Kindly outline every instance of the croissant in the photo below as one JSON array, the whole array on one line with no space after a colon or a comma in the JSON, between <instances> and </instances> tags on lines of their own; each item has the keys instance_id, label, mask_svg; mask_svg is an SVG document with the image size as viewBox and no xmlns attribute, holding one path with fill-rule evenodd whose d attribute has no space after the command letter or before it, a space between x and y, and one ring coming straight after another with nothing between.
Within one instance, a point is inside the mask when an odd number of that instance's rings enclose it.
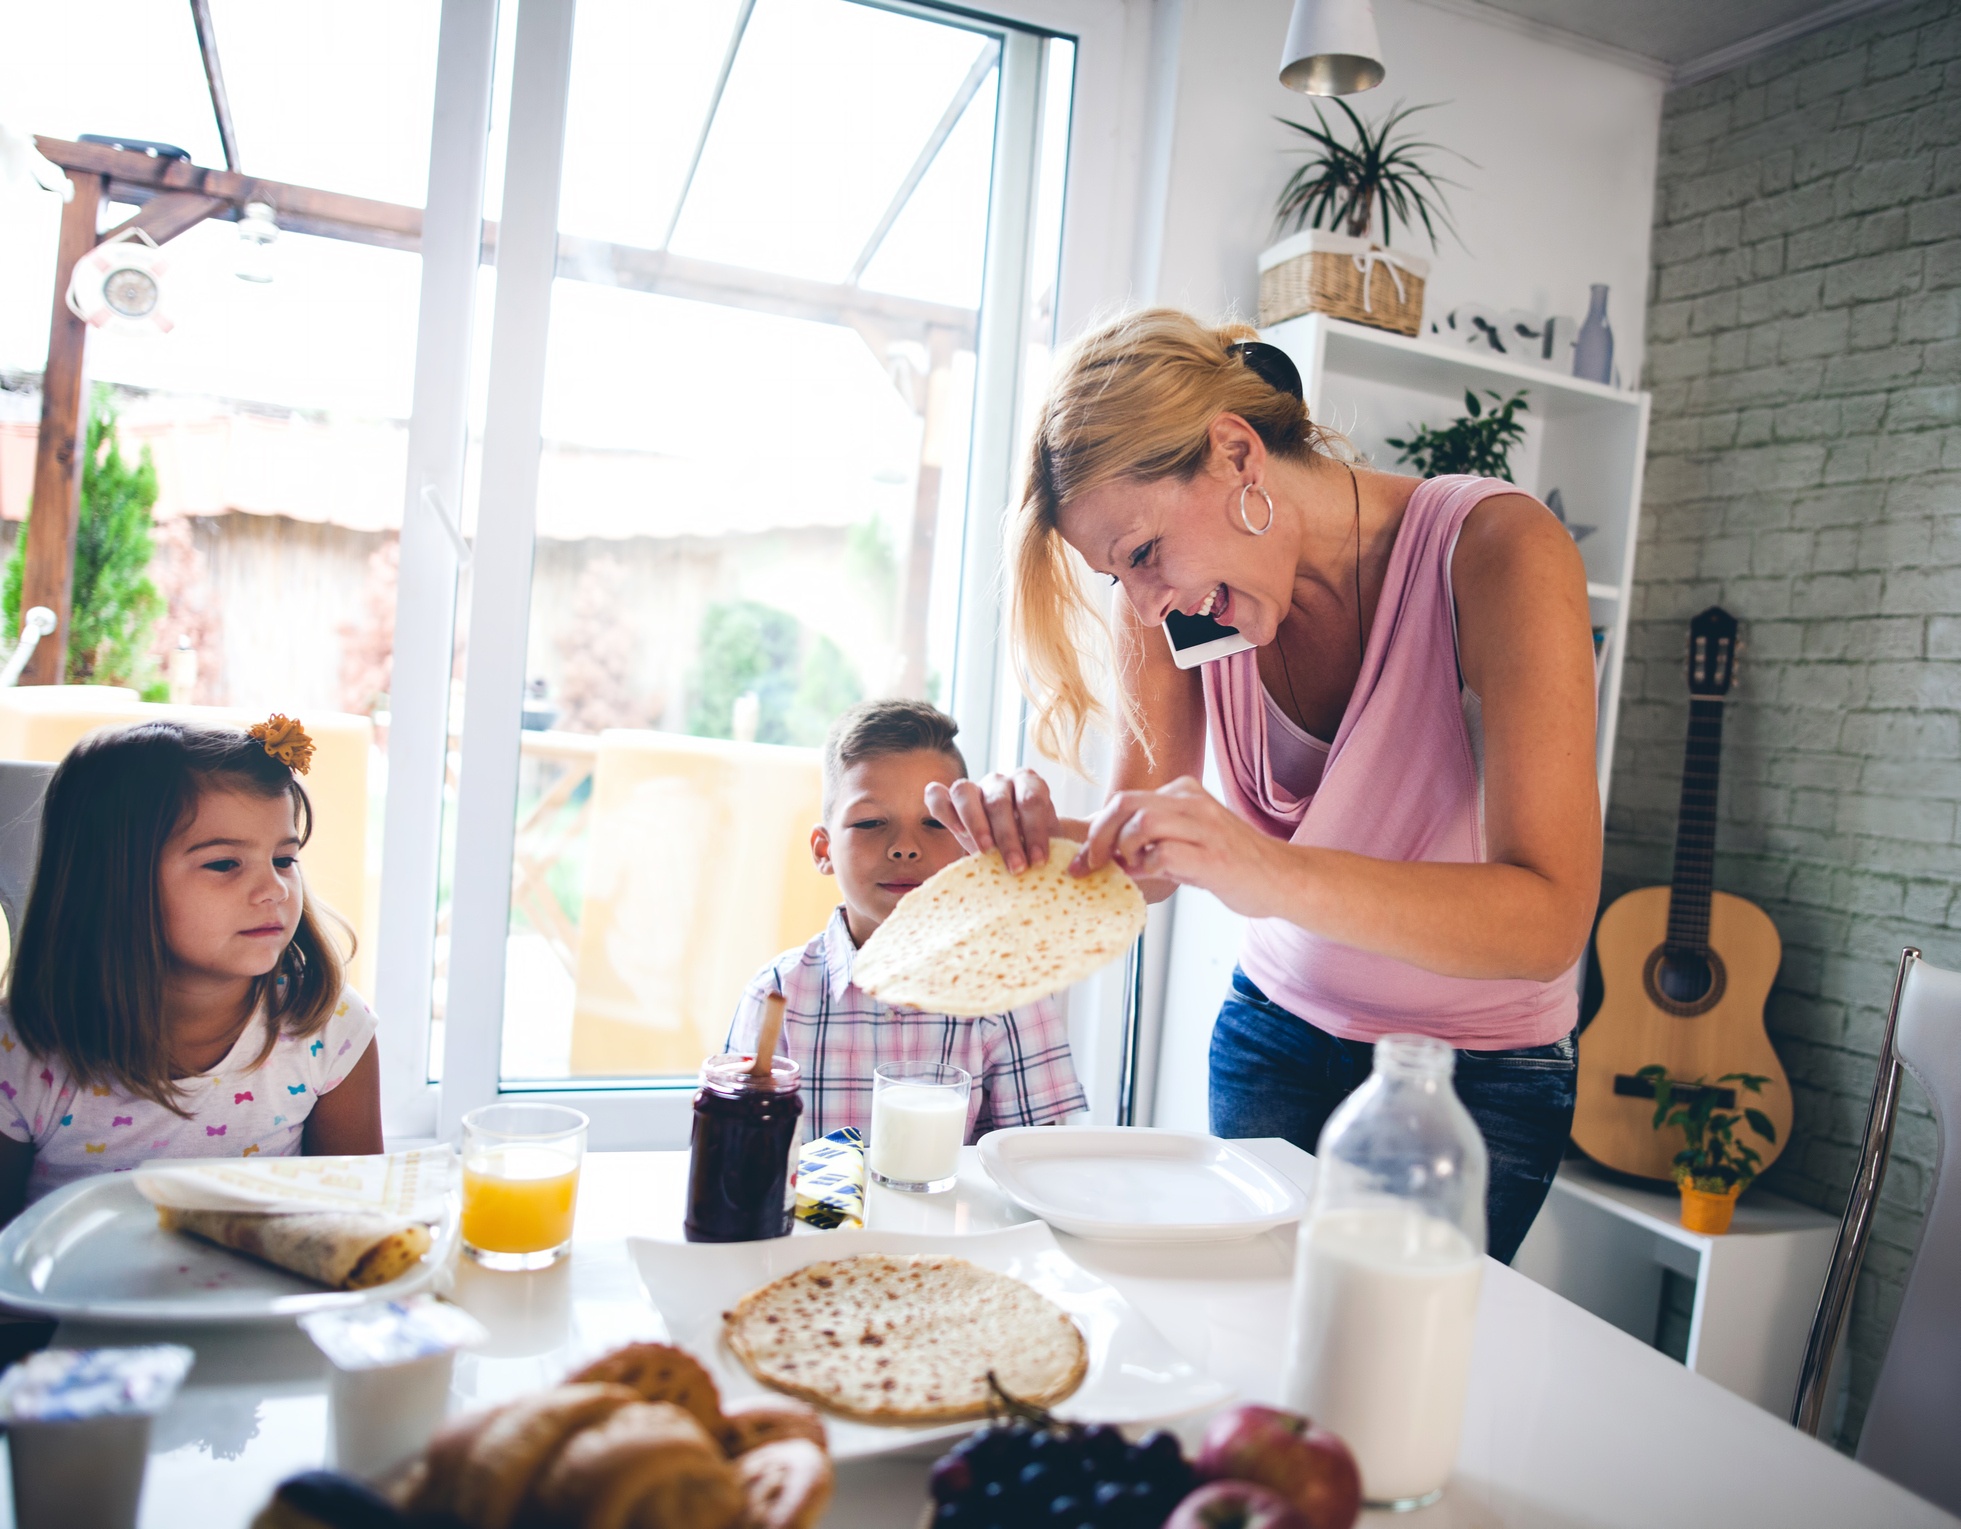
<instances>
[{"instance_id":1,"label":"croissant","mask_svg":"<svg viewBox=\"0 0 1961 1529\"><path fill-rule=\"evenodd\" d=\"M743 1512L744 1496L735 1474L715 1442L688 1412L668 1402L635 1402L572 1437L545 1470L533 1492L526 1515L548 1529L731 1529Z\"/></svg>"},{"instance_id":2,"label":"croissant","mask_svg":"<svg viewBox=\"0 0 1961 1529\"><path fill-rule=\"evenodd\" d=\"M489 1421L471 1444L456 1482L453 1515L470 1529L510 1529L539 1477L545 1473L567 1441L628 1406L640 1404L635 1393L625 1386L589 1384L564 1386L515 1402Z\"/></svg>"},{"instance_id":3,"label":"croissant","mask_svg":"<svg viewBox=\"0 0 1961 1529\"><path fill-rule=\"evenodd\" d=\"M835 1478L831 1462L824 1450L805 1438L785 1438L753 1448L735 1462L743 1493L742 1529L814 1529L830 1502Z\"/></svg>"}]
</instances>

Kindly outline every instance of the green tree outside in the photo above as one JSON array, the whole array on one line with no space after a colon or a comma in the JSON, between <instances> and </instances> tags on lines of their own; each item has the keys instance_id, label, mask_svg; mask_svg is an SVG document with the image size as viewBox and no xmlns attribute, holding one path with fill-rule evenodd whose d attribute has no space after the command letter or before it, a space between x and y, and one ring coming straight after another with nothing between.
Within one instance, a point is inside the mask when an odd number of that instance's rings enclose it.
<instances>
[{"instance_id":1,"label":"green tree outside","mask_svg":"<svg viewBox=\"0 0 1961 1529\"><path fill-rule=\"evenodd\" d=\"M734 704L741 695L752 692L758 697L757 742L812 746L820 745L834 716L863 697L862 683L843 652L827 637L807 632L793 615L755 601L730 601L711 604L704 614L698 637L698 656L691 689L688 730L694 736L732 738Z\"/></svg>"},{"instance_id":2,"label":"green tree outside","mask_svg":"<svg viewBox=\"0 0 1961 1529\"><path fill-rule=\"evenodd\" d=\"M107 385L97 384L91 396L80 492L66 673L70 682L128 686L137 689L146 701L168 700L168 689L149 650L153 628L165 604L147 574L152 556L152 510L159 494L155 466L147 446L133 468L121 453L116 413ZM0 586L0 608L8 635L19 634L28 524L23 522Z\"/></svg>"}]
</instances>

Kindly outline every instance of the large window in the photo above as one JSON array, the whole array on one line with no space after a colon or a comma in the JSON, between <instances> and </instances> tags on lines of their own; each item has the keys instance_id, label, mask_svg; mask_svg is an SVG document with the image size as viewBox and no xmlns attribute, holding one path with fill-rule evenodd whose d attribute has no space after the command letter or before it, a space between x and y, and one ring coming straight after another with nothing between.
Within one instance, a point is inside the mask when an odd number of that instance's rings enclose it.
<instances>
[{"instance_id":1,"label":"large window","mask_svg":"<svg viewBox=\"0 0 1961 1529\"><path fill-rule=\"evenodd\" d=\"M824 926L836 891L809 863L821 738L843 707L882 694L929 697L954 713L976 770L1016 760L1020 715L999 649L999 525L1053 334L1077 48L1066 36L903 0L355 0L310 10L274 0L211 0L242 173L371 201L394 233L306 226L286 208L269 251L242 240L235 204L168 243L169 334L92 333L86 375L118 422L125 458L154 462L157 623L142 635L137 689L229 716L281 709L336 737L309 874L361 933L358 975L382 1010L385 1115L395 1134L438 1131L502 1089L572 1091L592 1100L601 1141L671 1137L667 1116L758 965ZM189 12L140 0L76 0L9 11L0 48L0 120L12 133L159 141L214 169L226 161ZM16 176L0 184L0 556L28 513L62 202ZM1086 94L1112 113L1124 10L1115 0L1038 0L1106 38ZM104 205L105 232L137 209Z\"/></svg>"},{"instance_id":2,"label":"large window","mask_svg":"<svg viewBox=\"0 0 1961 1529\"><path fill-rule=\"evenodd\" d=\"M1012 441L1029 362L1049 341L1073 53L1068 43L932 12L829 0L752 0L682 8L580 0L563 62L534 68L551 32L518 27L509 101L512 152L500 192L496 302L470 586L453 895L436 949L437 1044L446 1118L494 1090L692 1079L702 1054L718 1048L741 985L762 962L821 929L837 896L809 862L808 832L818 813L818 744L840 710L874 695L923 695L957 712L983 765L993 718L993 565L969 557L976 519L991 540L1005 497L1005 462L975 459ZM507 267L503 254L550 210L551 270ZM564 149L556 165L514 151L562 112ZM498 430L518 402L531 409L535 445ZM483 875L506 852L509 882Z\"/></svg>"}]
</instances>

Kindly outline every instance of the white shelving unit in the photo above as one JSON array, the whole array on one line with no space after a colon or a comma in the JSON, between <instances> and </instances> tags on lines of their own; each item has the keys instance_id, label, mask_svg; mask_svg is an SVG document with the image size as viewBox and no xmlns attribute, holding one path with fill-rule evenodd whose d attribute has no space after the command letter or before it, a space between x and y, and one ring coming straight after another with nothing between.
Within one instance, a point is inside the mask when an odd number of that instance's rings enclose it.
<instances>
[{"instance_id":1,"label":"white shelving unit","mask_svg":"<svg viewBox=\"0 0 1961 1529\"><path fill-rule=\"evenodd\" d=\"M1649 395L1618 390L1468 349L1399 335L1314 314L1271 326L1262 336L1296 361L1313 418L1340 431L1383 471L1399 471L1388 437L1407 437L1419 423L1441 425L1463 413L1465 390L1526 391L1525 438L1511 457L1518 485L1542 500L1558 488L1569 523L1596 527L1577 543L1585 564L1592 622L1607 631L1598 695L1597 767L1603 814L1610 786L1649 415ZM1187 889L1176 895L1165 974L1154 1096L1149 1119L1162 1126L1205 1130L1206 1054L1212 1023L1236 958L1242 921L1210 896Z\"/></svg>"},{"instance_id":2,"label":"white shelving unit","mask_svg":"<svg viewBox=\"0 0 1961 1529\"><path fill-rule=\"evenodd\" d=\"M1341 432L1381 470L1399 471L1388 437L1407 437L1417 424L1441 425L1463 413L1465 391L1526 392L1525 438L1512 457L1517 483L1541 500L1559 489L1569 523L1596 527L1578 543L1586 568L1593 623L1608 632L1598 698L1597 765L1604 813L1613 755L1649 413L1649 394L1621 391L1498 357L1310 314L1273 326L1262 337L1287 352L1301 371L1311 415Z\"/></svg>"}]
</instances>

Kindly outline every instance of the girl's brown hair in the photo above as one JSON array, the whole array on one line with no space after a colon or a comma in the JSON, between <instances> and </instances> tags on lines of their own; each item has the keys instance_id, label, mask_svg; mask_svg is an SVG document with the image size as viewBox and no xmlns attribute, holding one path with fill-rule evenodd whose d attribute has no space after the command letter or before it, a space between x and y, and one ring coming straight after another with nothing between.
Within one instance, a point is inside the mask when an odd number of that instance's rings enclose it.
<instances>
[{"instance_id":1,"label":"girl's brown hair","mask_svg":"<svg viewBox=\"0 0 1961 1529\"><path fill-rule=\"evenodd\" d=\"M302 847L314 826L310 800L291 770L243 732L160 720L93 733L74 747L53 774L44 803L36 874L15 944L7 988L12 1020L22 1043L39 1056L59 1059L77 1083L109 1085L181 1113L162 1001L171 964L159 891L159 865L166 842L194 812L201 791L221 788L266 797L290 796ZM344 923L308 893L294 937L271 972L255 980L249 1000L265 1014L268 1034L255 1066L268 1056L280 1034L308 1037L324 1027L341 997L344 959L323 922Z\"/></svg>"},{"instance_id":2,"label":"girl's brown hair","mask_svg":"<svg viewBox=\"0 0 1961 1529\"><path fill-rule=\"evenodd\" d=\"M1033 707L1031 736L1042 753L1081 769L1084 734L1092 721L1108 716L1082 661L1086 651L1108 651L1108 629L1082 585L1083 565L1059 534L1059 513L1072 498L1115 481L1193 477L1209 459L1211 425L1221 414L1236 414L1257 432L1269 453L1296 461L1343 450L1341 438L1311 421L1304 402L1263 379L1230 348L1258 334L1244 323L1212 327L1179 310L1154 308L1127 314L1090 331L1060 356L1034 432L1023 499L1009 517L1007 564L1011 572L1010 607L1017 675ZM1131 694L1118 686L1123 724L1149 746Z\"/></svg>"}]
</instances>

